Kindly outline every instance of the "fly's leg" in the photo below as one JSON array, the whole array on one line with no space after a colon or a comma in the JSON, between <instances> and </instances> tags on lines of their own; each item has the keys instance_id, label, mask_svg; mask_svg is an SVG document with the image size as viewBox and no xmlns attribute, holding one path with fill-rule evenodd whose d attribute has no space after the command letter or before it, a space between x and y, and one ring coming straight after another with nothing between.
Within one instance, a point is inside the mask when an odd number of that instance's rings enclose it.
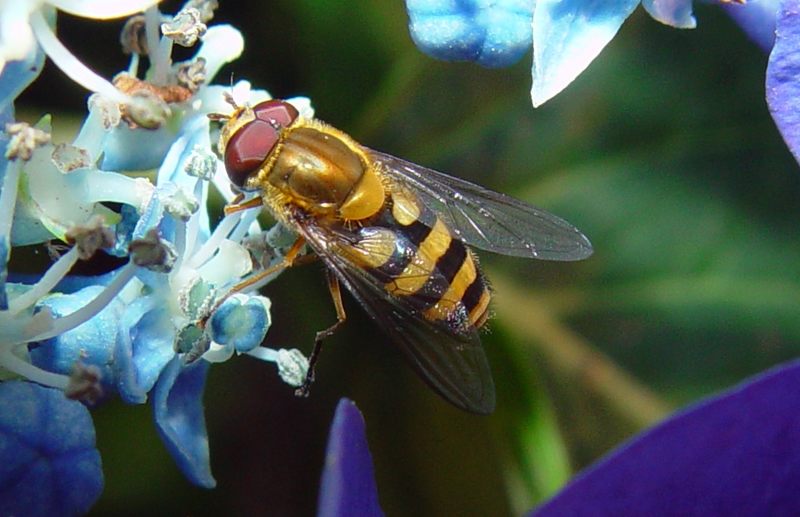
<instances>
[{"instance_id":1,"label":"fly's leg","mask_svg":"<svg viewBox=\"0 0 800 517\"><path fill-rule=\"evenodd\" d=\"M294 265L307 262L304 257L297 257L305 242L305 238L299 237L298 238L280 262L269 267L249 277L235 285L216 302L213 308L209 313L209 315L222 305L228 298L234 294L242 291L260 282L271 275L278 273ZM204 326L207 320L203 320L199 325Z\"/></svg>"},{"instance_id":2,"label":"fly's leg","mask_svg":"<svg viewBox=\"0 0 800 517\"><path fill-rule=\"evenodd\" d=\"M240 201L245 197L241 194L238 194L233 200L232 202L224 207L224 215L228 215L253 208L262 207L263 205L263 199L260 197L255 197L243 203Z\"/></svg>"},{"instance_id":3,"label":"fly's leg","mask_svg":"<svg viewBox=\"0 0 800 517\"><path fill-rule=\"evenodd\" d=\"M334 334L338 329L346 320L346 315L342 301L340 284L337 278L330 270L326 270L326 274L328 285L336 311L337 321L332 325L326 329L318 332L315 337L314 347L309 360L309 366L304 384L295 391L295 396L307 397L310 391L310 387L314 380L314 374L315 366L322 348L322 344L324 340Z\"/></svg>"}]
</instances>

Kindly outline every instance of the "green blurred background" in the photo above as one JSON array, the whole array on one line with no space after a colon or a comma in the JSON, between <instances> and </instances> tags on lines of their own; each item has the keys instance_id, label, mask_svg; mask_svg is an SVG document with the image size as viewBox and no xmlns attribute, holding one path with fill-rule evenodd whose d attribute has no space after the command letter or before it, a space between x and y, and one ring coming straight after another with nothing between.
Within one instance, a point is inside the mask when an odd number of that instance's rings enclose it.
<instances>
[{"instance_id":1,"label":"green blurred background","mask_svg":"<svg viewBox=\"0 0 800 517\"><path fill-rule=\"evenodd\" d=\"M320 117L370 146L516 196L559 214L582 229L595 245L595 255L581 264L545 263L481 254L482 263L496 289L495 316L484 340L498 387L498 411L490 417L471 416L448 406L421 383L351 298L345 300L349 321L327 344L309 400L296 399L269 365L243 357L212 367L205 396L213 470L219 486L210 492L189 485L160 444L148 407L110 403L94 411L106 478L106 488L94 514L251 515L313 515L328 432L336 401L343 396L353 399L364 413L383 509L390 515L515 515L532 506L619 443L681 407L799 354L800 242L797 238L799 171L768 115L763 89L766 56L717 8L697 4L698 30L683 31L661 26L638 9L599 58L565 91L536 111L530 105L530 53L511 69L488 70L472 65L437 62L421 54L410 41L402 0L297 0L222 2L216 21L234 23L246 36L245 54L216 77L217 84L245 78L277 97L308 95ZM274 322L266 344L309 351L315 334L335 318L319 264L287 272L264 291L272 299ZM31 117L53 111L56 130L68 135L82 115L87 95L49 64L40 81L21 98L20 109ZM71 50L108 78L128 65L116 44L121 22L90 23L62 16L59 33ZM176 12L178 3L165 3L164 12Z\"/></svg>"}]
</instances>

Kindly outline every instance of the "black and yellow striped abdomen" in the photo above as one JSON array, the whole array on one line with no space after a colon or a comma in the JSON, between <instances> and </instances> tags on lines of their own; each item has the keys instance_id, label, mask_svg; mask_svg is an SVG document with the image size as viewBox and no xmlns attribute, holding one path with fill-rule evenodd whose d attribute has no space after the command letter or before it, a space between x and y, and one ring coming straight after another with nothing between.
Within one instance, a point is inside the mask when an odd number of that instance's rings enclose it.
<instances>
[{"instance_id":1,"label":"black and yellow striped abdomen","mask_svg":"<svg viewBox=\"0 0 800 517\"><path fill-rule=\"evenodd\" d=\"M408 304L430 321L444 321L453 331L482 326L487 318L490 293L472 252L460 241L453 237L448 227L437 217L410 197L401 193L394 193L388 199L381 211L353 233L352 245L345 252L382 285L390 295Z\"/></svg>"}]
</instances>

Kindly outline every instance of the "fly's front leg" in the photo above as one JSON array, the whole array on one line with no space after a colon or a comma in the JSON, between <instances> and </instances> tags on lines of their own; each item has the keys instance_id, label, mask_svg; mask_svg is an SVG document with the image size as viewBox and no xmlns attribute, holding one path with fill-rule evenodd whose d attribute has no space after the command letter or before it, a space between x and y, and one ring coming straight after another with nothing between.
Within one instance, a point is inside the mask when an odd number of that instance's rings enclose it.
<instances>
[{"instance_id":1,"label":"fly's front leg","mask_svg":"<svg viewBox=\"0 0 800 517\"><path fill-rule=\"evenodd\" d=\"M307 261L301 260L305 257L298 257L299 252L303 247L306 241L302 236L298 238L280 262L261 271L252 275L246 279L233 286L224 296L217 300L213 308L209 313L209 316L227 300L232 295L242 291L260 282L269 276L282 271L298 263L302 263ZM200 322L200 326L204 328L207 318Z\"/></svg>"},{"instance_id":2,"label":"fly's front leg","mask_svg":"<svg viewBox=\"0 0 800 517\"><path fill-rule=\"evenodd\" d=\"M232 202L224 207L224 215L229 215L234 213L259 207L263 207L263 199L259 196L244 202L241 202L244 197L242 193L236 195Z\"/></svg>"},{"instance_id":3,"label":"fly's front leg","mask_svg":"<svg viewBox=\"0 0 800 517\"><path fill-rule=\"evenodd\" d=\"M334 334L338 329L346 320L346 315L342 301L340 284L337 277L329 270L326 270L326 274L328 285L336 311L337 321L327 329L317 332L312 353L309 359L309 366L304 384L295 391L296 396L306 397L309 393L310 387L314 380L314 372L315 366L322 348L322 344L324 340Z\"/></svg>"}]
</instances>

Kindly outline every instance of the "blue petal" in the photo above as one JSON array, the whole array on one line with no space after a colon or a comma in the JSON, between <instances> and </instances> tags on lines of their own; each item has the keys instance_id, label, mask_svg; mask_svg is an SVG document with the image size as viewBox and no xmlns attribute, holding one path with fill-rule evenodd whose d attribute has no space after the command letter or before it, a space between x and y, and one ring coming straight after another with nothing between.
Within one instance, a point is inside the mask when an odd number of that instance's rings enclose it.
<instances>
[{"instance_id":1,"label":"blue petal","mask_svg":"<svg viewBox=\"0 0 800 517\"><path fill-rule=\"evenodd\" d=\"M192 482L204 488L213 488L217 483L211 474L208 441L203 410L202 398L208 366L206 361L200 360L185 366L176 356L165 368L154 389L153 405L156 426L163 441L184 475Z\"/></svg>"},{"instance_id":2,"label":"blue petal","mask_svg":"<svg viewBox=\"0 0 800 517\"><path fill-rule=\"evenodd\" d=\"M209 322L210 337L216 342L223 345L231 345L239 352L246 352L253 349L263 341L271 323L268 301L266 304L255 297L251 297L244 304L239 297L231 297L220 307L214 313Z\"/></svg>"},{"instance_id":3,"label":"blue petal","mask_svg":"<svg viewBox=\"0 0 800 517\"><path fill-rule=\"evenodd\" d=\"M0 77L0 129L5 128L6 124L14 121L14 110L13 103L16 98L39 74L43 67L45 54L37 47L37 51L26 60L6 62ZM0 310L8 309L8 303L6 290L7 272L7 264L10 256L9 235L0 235ZM5 131L0 131L0 193L4 187L6 168L9 162L5 157L5 151L9 138Z\"/></svg>"},{"instance_id":4,"label":"blue petal","mask_svg":"<svg viewBox=\"0 0 800 517\"><path fill-rule=\"evenodd\" d=\"M159 377L161 372L175 355L173 348L175 329L168 312L159 307L145 313L131 329L134 365L139 384L145 391L149 391Z\"/></svg>"},{"instance_id":5,"label":"blue petal","mask_svg":"<svg viewBox=\"0 0 800 517\"><path fill-rule=\"evenodd\" d=\"M800 515L800 396L800 362L797 361L771 371L720 395L689 408L623 446L573 481L553 499L537 511L535 515L718 515Z\"/></svg>"},{"instance_id":6,"label":"blue petal","mask_svg":"<svg viewBox=\"0 0 800 517\"><path fill-rule=\"evenodd\" d=\"M115 354L115 360L119 370L118 388L122 398L128 403L142 403L146 401L146 394L151 390L167 364L175 355L173 344L175 329L168 312L161 307L155 307L160 302L156 296L152 295L138 298L127 307L120 321L119 345Z\"/></svg>"},{"instance_id":7,"label":"blue petal","mask_svg":"<svg viewBox=\"0 0 800 517\"><path fill-rule=\"evenodd\" d=\"M32 363L43 369L69 376L77 362L94 365L100 369L102 376L101 384L106 392L114 391L118 372L113 358L117 343L118 326L125 305L115 297L111 302L92 318L80 325L56 337L31 345L30 355ZM38 310L45 307L50 309L55 317L61 317L80 309L95 298L104 288L100 286L90 286L68 295L56 295L45 298L37 306Z\"/></svg>"},{"instance_id":8,"label":"blue petal","mask_svg":"<svg viewBox=\"0 0 800 517\"><path fill-rule=\"evenodd\" d=\"M134 232L139 219L139 215L137 209L131 205L123 204L120 209L121 221L115 225L115 238L114 247L106 251L116 256L123 257L128 255L128 248L133 237Z\"/></svg>"},{"instance_id":9,"label":"blue petal","mask_svg":"<svg viewBox=\"0 0 800 517\"><path fill-rule=\"evenodd\" d=\"M733 2L720 4L730 17L734 19L750 38L766 52L770 51L774 45L776 17L780 4L780 0L748 0L745 4L741 4Z\"/></svg>"},{"instance_id":10,"label":"blue petal","mask_svg":"<svg viewBox=\"0 0 800 517\"><path fill-rule=\"evenodd\" d=\"M800 99L800 42L800 0L783 0L777 19L775 44L771 53L767 67L766 86L768 105L777 126L790 150L798 161L800 161L800 111L797 104Z\"/></svg>"},{"instance_id":11,"label":"blue petal","mask_svg":"<svg viewBox=\"0 0 800 517\"><path fill-rule=\"evenodd\" d=\"M423 52L435 58L452 61L475 61L483 66L492 67L508 66L519 60L531 47L531 25L534 0L460 0L405 0L410 20L409 27L412 39Z\"/></svg>"},{"instance_id":12,"label":"blue petal","mask_svg":"<svg viewBox=\"0 0 800 517\"><path fill-rule=\"evenodd\" d=\"M325 465L322 476L318 507L318 517L344 517L354 515L367 517L383 515L379 502L372 461L366 438L364 420L360 412L353 402L347 399L341 399L337 406L327 446Z\"/></svg>"},{"instance_id":13,"label":"blue petal","mask_svg":"<svg viewBox=\"0 0 800 517\"><path fill-rule=\"evenodd\" d=\"M642 0L642 5L653 18L665 24L678 28L696 28L696 21L692 13L692 0Z\"/></svg>"},{"instance_id":14,"label":"blue petal","mask_svg":"<svg viewBox=\"0 0 800 517\"><path fill-rule=\"evenodd\" d=\"M589 2L585 0L537 0L533 21L533 40L534 54L532 74L533 80L531 94L533 106L539 106L560 92L576 78L593 60L618 31L624 21L639 4L639 0L609 0Z\"/></svg>"},{"instance_id":15,"label":"blue petal","mask_svg":"<svg viewBox=\"0 0 800 517\"><path fill-rule=\"evenodd\" d=\"M38 77L43 68L45 56L44 52L39 48L34 54L23 60L7 61L0 75L0 109L5 110L7 106L11 105L19 94Z\"/></svg>"},{"instance_id":16,"label":"blue petal","mask_svg":"<svg viewBox=\"0 0 800 517\"><path fill-rule=\"evenodd\" d=\"M131 129L125 124L118 124L105 138L103 148L103 158L101 168L105 170L125 170L130 171L155 169L160 166L170 146L174 140L174 134L172 129L165 127L155 130Z\"/></svg>"},{"instance_id":17,"label":"blue petal","mask_svg":"<svg viewBox=\"0 0 800 517\"><path fill-rule=\"evenodd\" d=\"M39 516L85 514L101 494L104 485L100 456L95 446L95 432L88 410L80 403L66 399L63 392L26 382L10 381L0 383L0 472L0 515Z\"/></svg>"}]
</instances>

